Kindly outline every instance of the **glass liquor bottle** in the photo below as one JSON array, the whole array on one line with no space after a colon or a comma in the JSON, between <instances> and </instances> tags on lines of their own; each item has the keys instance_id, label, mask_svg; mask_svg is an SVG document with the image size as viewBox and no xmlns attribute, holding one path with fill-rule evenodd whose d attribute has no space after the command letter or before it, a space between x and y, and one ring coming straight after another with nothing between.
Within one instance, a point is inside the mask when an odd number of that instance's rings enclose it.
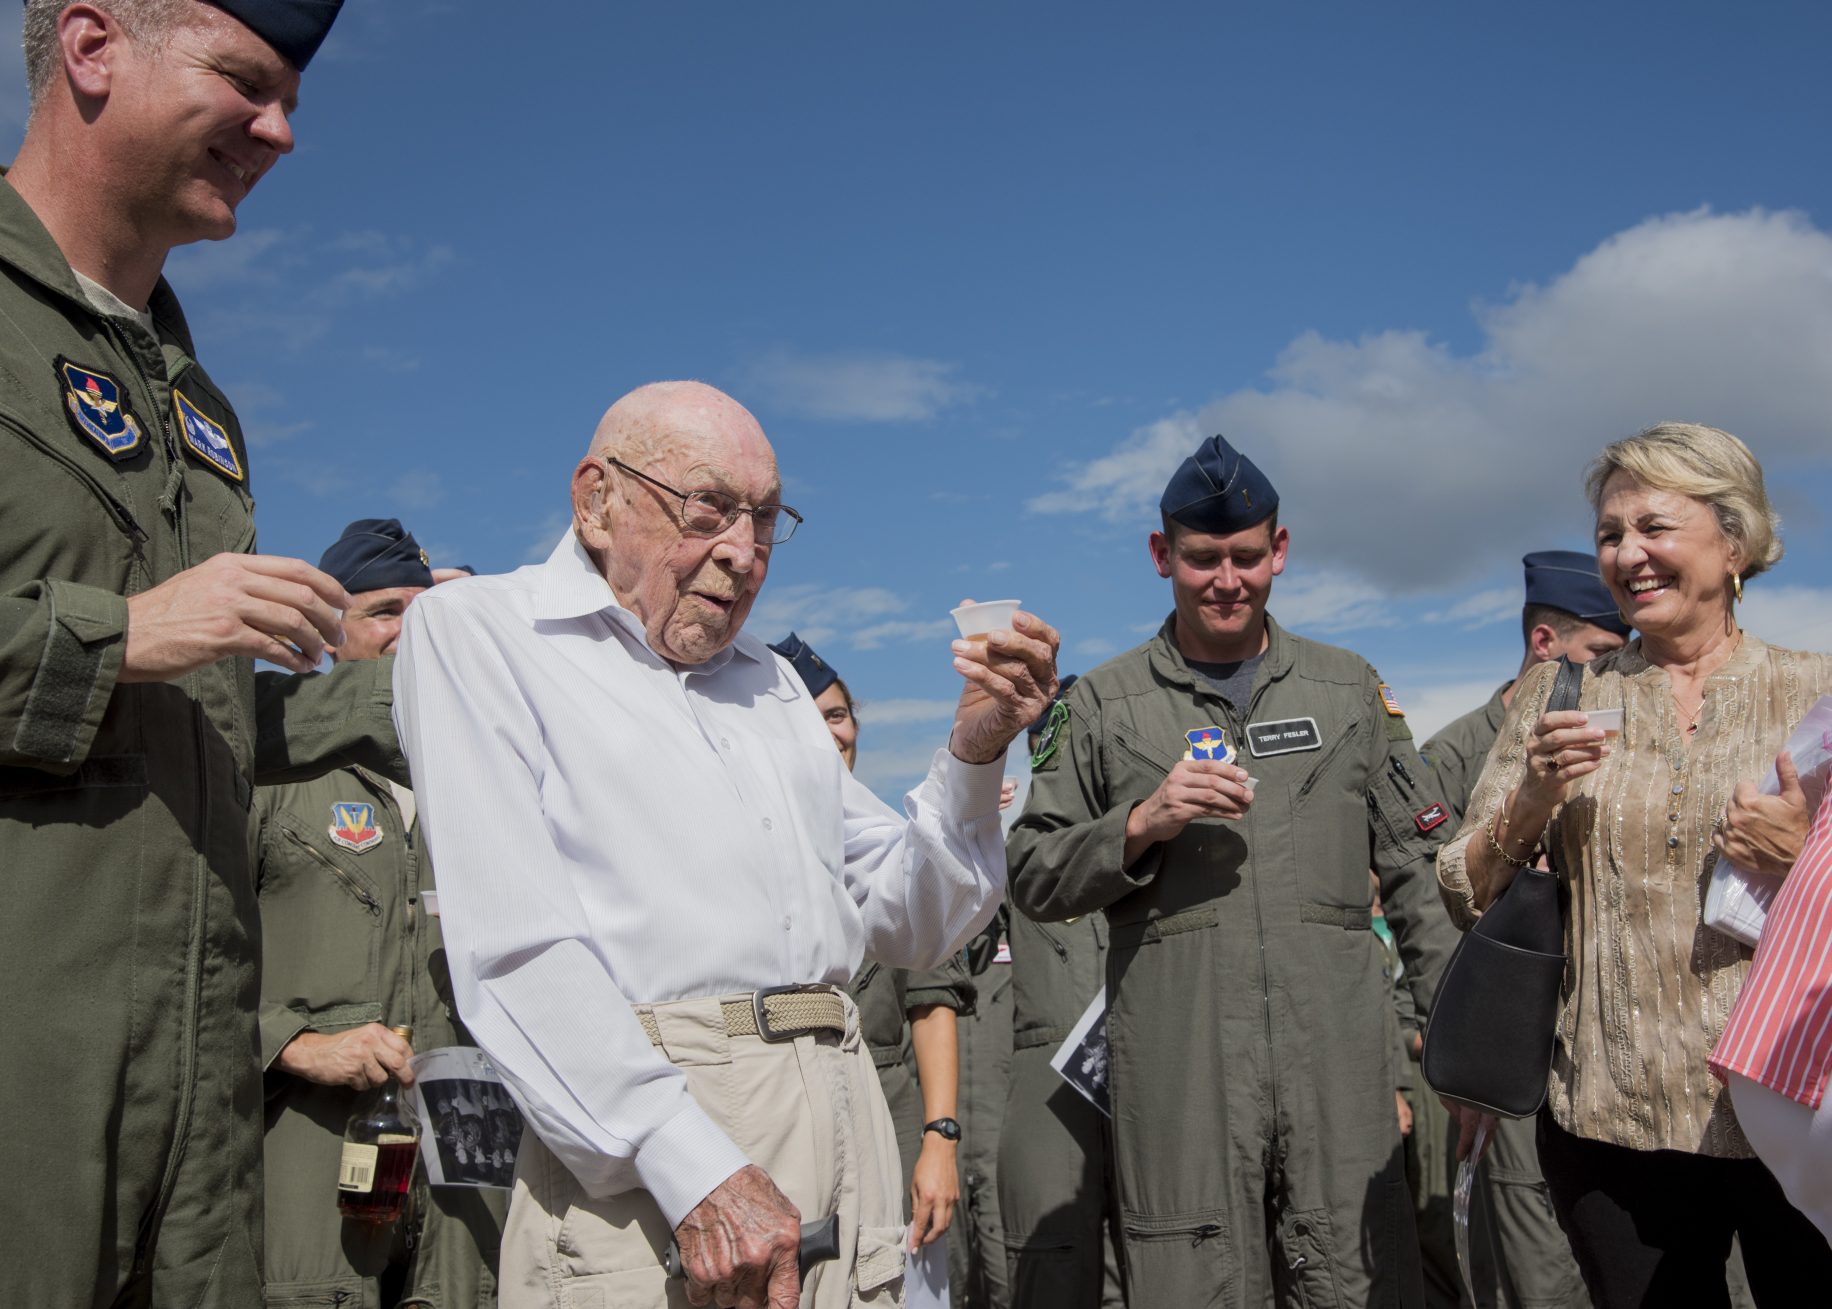
<instances>
[{"instance_id":1,"label":"glass liquor bottle","mask_svg":"<svg viewBox=\"0 0 1832 1309\"><path fill-rule=\"evenodd\" d=\"M400 1218L415 1169L421 1128L401 1083L393 1077L362 1095L346 1125L338 1178L338 1205L345 1218L372 1223L390 1223ZM390 1029L405 1040L411 1040L412 1028L399 1026Z\"/></svg>"}]
</instances>

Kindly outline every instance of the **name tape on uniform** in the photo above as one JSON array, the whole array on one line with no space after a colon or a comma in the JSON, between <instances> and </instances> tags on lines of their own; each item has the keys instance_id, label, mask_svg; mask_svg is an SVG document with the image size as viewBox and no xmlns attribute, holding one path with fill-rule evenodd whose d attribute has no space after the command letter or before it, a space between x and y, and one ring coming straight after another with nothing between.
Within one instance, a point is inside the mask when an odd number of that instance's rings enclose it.
<instances>
[{"instance_id":1,"label":"name tape on uniform","mask_svg":"<svg viewBox=\"0 0 1832 1309\"><path fill-rule=\"evenodd\" d=\"M1287 753L1320 749L1322 743L1316 720L1310 717L1247 724L1246 731L1249 747L1254 757L1261 758Z\"/></svg>"}]
</instances>

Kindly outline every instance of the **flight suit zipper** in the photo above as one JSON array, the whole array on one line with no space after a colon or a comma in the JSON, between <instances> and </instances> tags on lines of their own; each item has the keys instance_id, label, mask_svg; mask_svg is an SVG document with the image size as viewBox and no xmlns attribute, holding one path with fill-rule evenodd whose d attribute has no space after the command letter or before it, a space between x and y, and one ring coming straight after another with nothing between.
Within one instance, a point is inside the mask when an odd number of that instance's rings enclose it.
<instances>
[{"instance_id":1,"label":"flight suit zipper","mask_svg":"<svg viewBox=\"0 0 1832 1309\"><path fill-rule=\"evenodd\" d=\"M1262 1000L1262 1016L1268 1069L1267 1082L1272 1142L1276 1142L1279 1118L1277 1049L1274 1039L1270 994L1270 980L1257 861L1253 853L1256 848L1253 814L1250 806L1246 816L1246 834L1251 874L1248 879L1254 911ZM1245 726L1255 713L1265 688L1270 684L1270 677L1256 676L1246 713L1236 716L1231 705L1227 706L1235 739L1241 742L1243 752L1247 744ZM1237 763L1245 769L1245 754L1237 751ZM1259 673L1266 672L1263 662Z\"/></svg>"},{"instance_id":2,"label":"flight suit zipper","mask_svg":"<svg viewBox=\"0 0 1832 1309\"><path fill-rule=\"evenodd\" d=\"M375 897L350 874L300 836L284 826L280 829L288 839L324 868L373 913L379 915L381 907Z\"/></svg>"}]
</instances>

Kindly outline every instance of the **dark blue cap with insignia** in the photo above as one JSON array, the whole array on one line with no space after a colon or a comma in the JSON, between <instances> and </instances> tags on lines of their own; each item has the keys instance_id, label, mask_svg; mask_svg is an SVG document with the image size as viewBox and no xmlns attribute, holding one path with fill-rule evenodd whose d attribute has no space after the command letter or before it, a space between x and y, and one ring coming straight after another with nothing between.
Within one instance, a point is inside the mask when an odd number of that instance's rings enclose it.
<instances>
[{"instance_id":1,"label":"dark blue cap with insignia","mask_svg":"<svg viewBox=\"0 0 1832 1309\"><path fill-rule=\"evenodd\" d=\"M782 642L770 644L769 648L789 661L806 686L811 696L817 697L839 680L839 675L805 642L792 631Z\"/></svg>"},{"instance_id":2,"label":"dark blue cap with insignia","mask_svg":"<svg viewBox=\"0 0 1832 1309\"><path fill-rule=\"evenodd\" d=\"M432 587L433 580L427 555L412 535L405 530L397 519L364 519L351 522L337 541L324 552L318 566L353 594L399 587Z\"/></svg>"},{"instance_id":3,"label":"dark blue cap with insignia","mask_svg":"<svg viewBox=\"0 0 1832 1309\"><path fill-rule=\"evenodd\" d=\"M1586 622L1626 638L1632 629L1622 620L1615 601L1600 578L1596 557L1582 552L1561 550L1531 552L1524 557L1526 605L1551 607L1570 614Z\"/></svg>"},{"instance_id":4,"label":"dark blue cap with insignia","mask_svg":"<svg viewBox=\"0 0 1832 1309\"><path fill-rule=\"evenodd\" d=\"M1191 530L1214 534L1227 534L1243 530L1269 518L1278 508L1278 494L1266 477L1247 457L1233 448L1219 433L1203 443L1172 475L1161 498L1160 509L1166 517Z\"/></svg>"},{"instance_id":5,"label":"dark blue cap with insignia","mask_svg":"<svg viewBox=\"0 0 1832 1309\"><path fill-rule=\"evenodd\" d=\"M205 0L238 20L258 35L295 68L303 72L329 32L344 0Z\"/></svg>"}]
</instances>

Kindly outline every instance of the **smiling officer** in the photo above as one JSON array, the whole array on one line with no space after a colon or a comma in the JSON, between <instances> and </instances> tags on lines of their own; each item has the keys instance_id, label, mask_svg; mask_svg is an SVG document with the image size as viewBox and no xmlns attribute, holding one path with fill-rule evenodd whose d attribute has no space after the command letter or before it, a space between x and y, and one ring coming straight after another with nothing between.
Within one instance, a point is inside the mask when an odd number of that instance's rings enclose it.
<instances>
[{"instance_id":1,"label":"smiling officer","mask_svg":"<svg viewBox=\"0 0 1832 1309\"><path fill-rule=\"evenodd\" d=\"M1026 915L1053 922L1104 909L1110 930L1106 970L1116 1176L1129 1304L1417 1304L1420 1276L1393 1094L1395 1068L1379 949L1370 927L1368 869L1374 867L1422 1014L1455 935L1437 898L1431 855L1450 824L1393 694L1361 657L1284 632L1265 611L1273 578L1284 570L1289 542L1271 482L1219 435L1179 466L1161 500L1163 528L1149 539L1158 575L1171 580L1175 609L1156 638L1085 675L1069 694L1050 749L1038 761L1028 806L1009 838L1011 900Z\"/></svg>"}]
</instances>

